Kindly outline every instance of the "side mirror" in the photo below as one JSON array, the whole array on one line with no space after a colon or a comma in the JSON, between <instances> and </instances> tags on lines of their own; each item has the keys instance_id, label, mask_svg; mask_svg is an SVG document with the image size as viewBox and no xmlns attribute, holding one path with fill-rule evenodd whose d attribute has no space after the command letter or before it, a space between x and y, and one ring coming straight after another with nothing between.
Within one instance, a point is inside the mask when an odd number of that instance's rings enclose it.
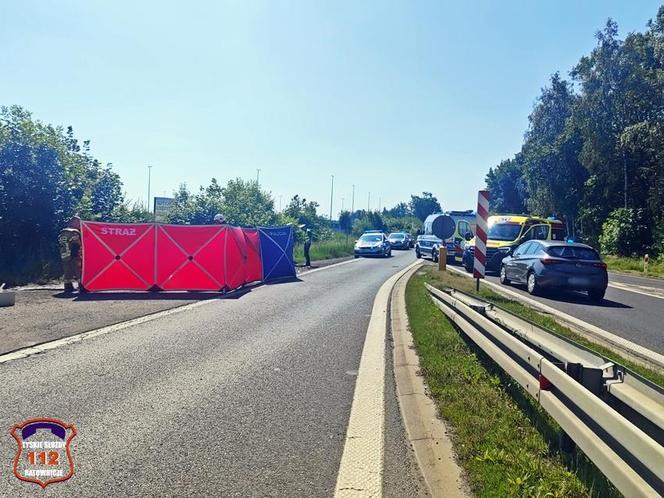
<instances>
[{"instance_id":1,"label":"side mirror","mask_svg":"<svg viewBox=\"0 0 664 498\"><path fill-rule=\"evenodd\" d=\"M464 236L464 238L466 241L470 241L471 240L473 236L471 232L466 232Z\"/></svg>"}]
</instances>

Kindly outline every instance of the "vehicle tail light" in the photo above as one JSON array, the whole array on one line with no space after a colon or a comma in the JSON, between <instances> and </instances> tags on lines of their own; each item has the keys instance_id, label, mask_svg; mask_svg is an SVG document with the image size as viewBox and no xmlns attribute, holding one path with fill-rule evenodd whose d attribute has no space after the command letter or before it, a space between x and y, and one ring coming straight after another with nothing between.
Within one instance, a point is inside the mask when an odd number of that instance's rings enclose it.
<instances>
[{"instance_id":1,"label":"vehicle tail light","mask_svg":"<svg viewBox=\"0 0 664 498\"><path fill-rule=\"evenodd\" d=\"M541 260L542 264L547 265L551 265L564 263L565 261L559 259L545 258Z\"/></svg>"},{"instance_id":2,"label":"vehicle tail light","mask_svg":"<svg viewBox=\"0 0 664 498\"><path fill-rule=\"evenodd\" d=\"M599 262L597 263L593 263L593 266L599 268L606 270L607 268L607 264L603 262Z\"/></svg>"}]
</instances>

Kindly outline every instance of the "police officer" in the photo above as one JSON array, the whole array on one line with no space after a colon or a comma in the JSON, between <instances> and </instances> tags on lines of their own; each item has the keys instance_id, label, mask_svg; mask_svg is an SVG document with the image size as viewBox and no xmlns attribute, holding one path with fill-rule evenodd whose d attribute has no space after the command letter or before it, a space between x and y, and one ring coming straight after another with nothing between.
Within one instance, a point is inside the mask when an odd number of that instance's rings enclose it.
<instances>
[{"instance_id":1,"label":"police officer","mask_svg":"<svg viewBox=\"0 0 664 498\"><path fill-rule=\"evenodd\" d=\"M81 283L82 255L81 224L81 219L77 216L73 216L69 221L67 227L60 232L58 237L58 241L60 253L64 270L64 292L69 293L74 291L73 281L77 281L79 292L86 292Z\"/></svg>"},{"instance_id":2,"label":"police officer","mask_svg":"<svg viewBox=\"0 0 664 498\"><path fill-rule=\"evenodd\" d=\"M310 254L310 248L312 243L313 235L311 229L306 229L305 234L304 250L305 264L307 267L311 267Z\"/></svg>"}]
</instances>

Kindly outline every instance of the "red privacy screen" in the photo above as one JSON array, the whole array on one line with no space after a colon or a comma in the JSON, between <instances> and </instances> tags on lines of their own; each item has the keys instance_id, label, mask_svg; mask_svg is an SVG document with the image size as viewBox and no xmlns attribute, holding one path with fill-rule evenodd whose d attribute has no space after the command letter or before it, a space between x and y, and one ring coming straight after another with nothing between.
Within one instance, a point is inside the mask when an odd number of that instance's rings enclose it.
<instances>
[{"instance_id":1,"label":"red privacy screen","mask_svg":"<svg viewBox=\"0 0 664 498\"><path fill-rule=\"evenodd\" d=\"M138 224L121 224L90 222L82 222L83 253L83 284L89 291L114 290L170 290L218 291L235 289L247 283L261 279L262 269L259 238L256 230L225 226L189 226Z\"/></svg>"},{"instance_id":2,"label":"red privacy screen","mask_svg":"<svg viewBox=\"0 0 664 498\"><path fill-rule=\"evenodd\" d=\"M83 284L89 291L113 289L148 290L154 285L155 259L155 226L151 224L113 224L85 222L82 225L83 255L83 271L82 278Z\"/></svg>"}]
</instances>

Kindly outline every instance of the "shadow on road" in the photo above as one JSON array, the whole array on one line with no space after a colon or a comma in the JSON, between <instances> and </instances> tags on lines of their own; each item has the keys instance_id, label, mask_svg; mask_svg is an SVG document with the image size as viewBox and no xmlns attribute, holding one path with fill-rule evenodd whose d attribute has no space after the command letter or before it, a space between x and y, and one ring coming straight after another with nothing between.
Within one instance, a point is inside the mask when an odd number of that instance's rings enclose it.
<instances>
[{"instance_id":1,"label":"shadow on road","mask_svg":"<svg viewBox=\"0 0 664 498\"><path fill-rule=\"evenodd\" d=\"M117 301L121 300L132 301L157 301L180 300L190 300L194 301L199 300L224 299L238 299L252 291L252 288L246 288L226 293L216 292L200 292L196 291L188 292L90 292L82 294L69 294L62 292L53 295L55 298L68 299L74 302L105 301Z\"/></svg>"},{"instance_id":2,"label":"shadow on road","mask_svg":"<svg viewBox=\"0 0 664 498\"><path fill-rule=\"evenodd\" d=\"M628 305L607 299L606 298L601 301L593 301L584 293L572 291L554 290L548 290L541 293L540 297L556 301L576 304L580 304L602 308L632 309L632 307Z\"/></svg>"}]
</instances>

